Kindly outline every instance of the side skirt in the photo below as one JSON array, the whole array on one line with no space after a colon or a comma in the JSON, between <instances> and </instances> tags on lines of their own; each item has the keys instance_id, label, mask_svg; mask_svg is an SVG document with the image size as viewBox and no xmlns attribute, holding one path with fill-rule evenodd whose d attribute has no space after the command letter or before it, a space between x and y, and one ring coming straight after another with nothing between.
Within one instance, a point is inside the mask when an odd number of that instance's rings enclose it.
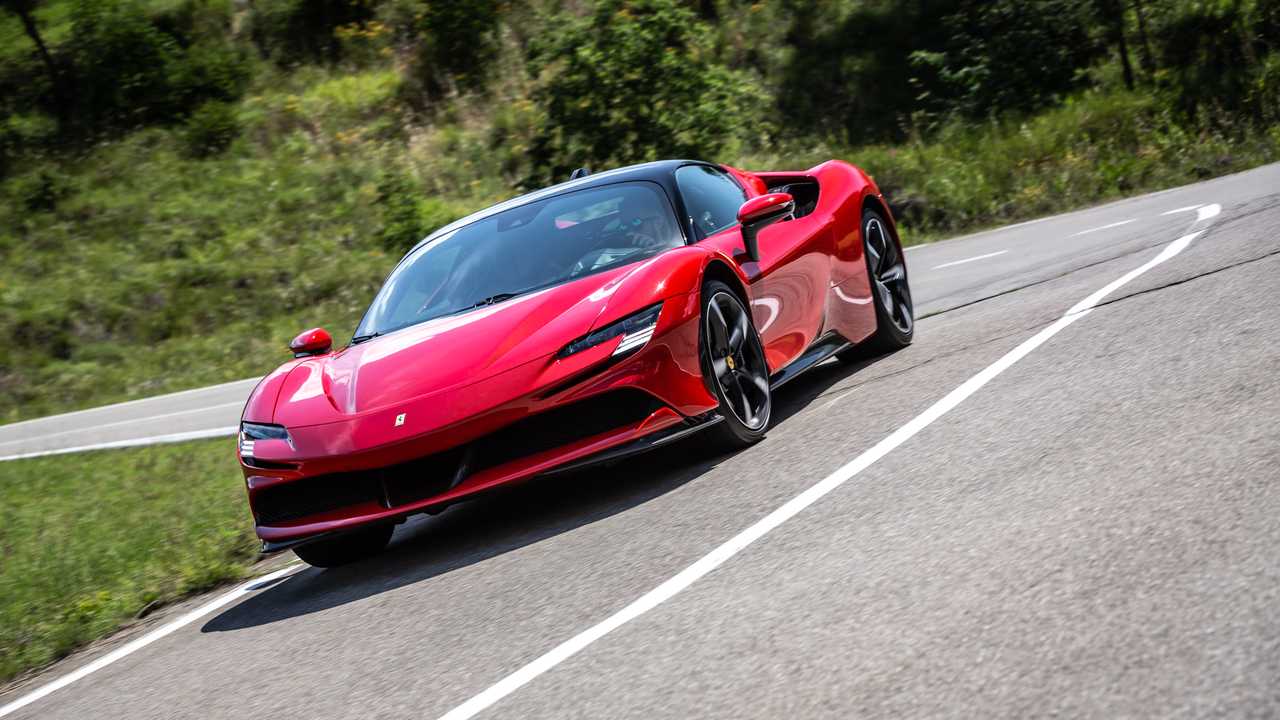
<instances>
[{"instance_id":1,"label":"side skirt","mask_svg":"<svg viewBox=\"0 0 1280 720\"><path fill-rule=\"evenodd\" d=\"M816 340L798 357L785 367L773 374L770 380L771 389L775 389L783 385L802 373L834 355L838 352L853 344L836 332L829 332Z\"/></svg>"}]
</instances>

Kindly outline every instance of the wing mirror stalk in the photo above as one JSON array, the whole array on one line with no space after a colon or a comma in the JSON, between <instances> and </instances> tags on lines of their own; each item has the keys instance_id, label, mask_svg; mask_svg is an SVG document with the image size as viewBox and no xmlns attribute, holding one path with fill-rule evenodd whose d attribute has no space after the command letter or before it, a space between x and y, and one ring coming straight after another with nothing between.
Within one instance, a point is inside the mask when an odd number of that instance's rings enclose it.
<instances>
[{"instance_id":1,"label":"wing mirror stalk","mask_svg":"<svg viewBox=\"0 0 1280 720\"><path fill-rule=\"evenodd\" d=\"M795 202L793 196L787 193L770 193L747 200L740 208L737 215L748 257L754 261L759 261L758 235L761 230L779 221L793 219L795 210Z\"/></svg>"}]
</instances>

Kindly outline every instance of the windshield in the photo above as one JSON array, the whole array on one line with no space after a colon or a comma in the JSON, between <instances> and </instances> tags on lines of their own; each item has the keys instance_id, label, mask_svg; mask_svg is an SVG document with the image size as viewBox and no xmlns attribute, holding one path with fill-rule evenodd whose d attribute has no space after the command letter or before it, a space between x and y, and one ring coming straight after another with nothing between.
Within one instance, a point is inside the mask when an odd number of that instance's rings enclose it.
<instances>
[{"instance_id":1,"label":"windshield","mask_svg":"<svg viewBox=\"0 0 1280 720\"><path fill-rule=\"evenodd\" d=\"M417 249L393 272L375 298L355 334L355 342L439 317L508 299L518 295L648 258L664 250L684 244L663 189L651 182L629 182L576 191L525 204L468 224Z\"/></svg>"}]
</instances>

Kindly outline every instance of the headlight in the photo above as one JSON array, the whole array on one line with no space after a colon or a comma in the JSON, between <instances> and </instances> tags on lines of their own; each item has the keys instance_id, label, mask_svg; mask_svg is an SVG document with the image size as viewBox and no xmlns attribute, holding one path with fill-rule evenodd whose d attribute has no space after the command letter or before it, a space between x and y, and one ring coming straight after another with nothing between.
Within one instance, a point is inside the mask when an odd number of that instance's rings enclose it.
<instances>
[{"instance_id":1,"label":"headlight","mask_svg":"<svg viewBox=\"0 0 1280 720\"><path fill-rule=\"evenodd\" d=\"M601 344L619 336L623 338L613 353L613 357L639 349L649 341L654 333L662 305L658 303L578 339L566 346L558 353L558 357L564 358Z\"/></svg>"},{"instance_id":2,"label":"headlight","mask_svg":"<svg viewBox=\"0 0 1280 720\"><path fill-rule=\"evenodd\" d=\"M291 439L283 426L276 425L242 422L240 426L239 439L239 452L241 457L253 457L255 442L257 440L277 439L284 440L292 445Z\"/></svg>"}]
</instances>

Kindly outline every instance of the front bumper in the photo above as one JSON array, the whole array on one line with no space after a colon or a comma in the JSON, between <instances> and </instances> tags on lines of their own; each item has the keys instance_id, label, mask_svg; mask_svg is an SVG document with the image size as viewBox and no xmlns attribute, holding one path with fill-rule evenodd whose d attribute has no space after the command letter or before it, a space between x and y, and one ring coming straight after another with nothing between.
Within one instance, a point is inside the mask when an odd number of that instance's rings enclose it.
<instances>
[{"instance_id":1,"label":"front bumper","mask_svg":"<svg viewBox=\"0 0 1280 720\"><path fill-rule=\"evenodd\" d=\"M530 390L493 408L443 428L390 445L303 458L281 455L242 463L257 532L268 552L327 534L440 509L476 493L538 475L647 450L707 424L717 403L705 388L697 359L697 316L675 324L638 353L614 365L604 363L579 376ZM314 437L321 428L300 428Z\"/></svg>"}]
</instances>

